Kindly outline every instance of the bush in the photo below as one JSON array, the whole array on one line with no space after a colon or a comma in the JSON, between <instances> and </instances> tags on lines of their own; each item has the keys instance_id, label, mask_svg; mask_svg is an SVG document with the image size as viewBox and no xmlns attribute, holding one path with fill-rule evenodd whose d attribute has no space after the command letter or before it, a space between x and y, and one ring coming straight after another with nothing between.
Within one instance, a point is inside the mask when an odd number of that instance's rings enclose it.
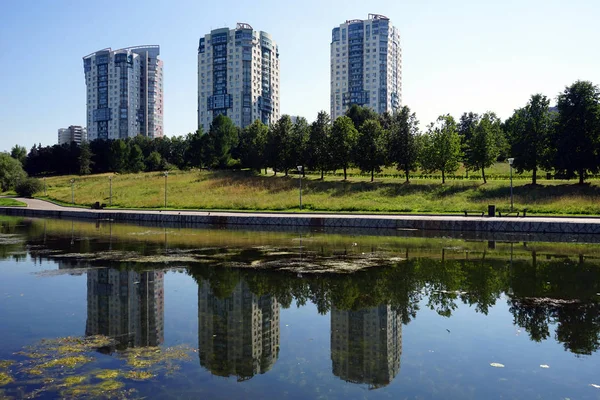
<instances>
[{"instance_id":1,"label":"bush","mask_svg":"<svg viewBox=\"0 0 600 400\"><path fill-rule=\"evenodd\" d=\"M43 190L43 186L42 182L38 179L34 178L27 178L22 180L16 185L15 189L18 195L24 197L32 197L34 194Z\"/></svg>"}]
</instances>

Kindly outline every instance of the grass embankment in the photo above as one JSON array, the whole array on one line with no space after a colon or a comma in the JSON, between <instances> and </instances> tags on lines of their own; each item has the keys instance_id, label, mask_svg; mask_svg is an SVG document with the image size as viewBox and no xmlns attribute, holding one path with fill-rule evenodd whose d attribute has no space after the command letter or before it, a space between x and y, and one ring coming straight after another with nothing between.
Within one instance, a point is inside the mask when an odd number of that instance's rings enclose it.
<instances>
[{"instance_id":1,"label":"grass embankment","mask_svg":"<svg viewBox=\"0 0 600 400\"><path fill-rule=\"evenodd\" d=\"M27 205L26 204L20 201L10 198L0 198L0 206L11 206L24 207Z\"/></svg>"},{"instance_id":2,"label":"grass embankment","mask_svg":"<svg viewBox=\"0 0 600 400\"><path fill-rule=\"evenodd\" d=\"M491 180L486 184L474 179L448 180L445 185L434 179L413 179L410 184L405 184L402 178L384 177L372 183L364 176L353 177L346 181L337 176L326 176L322 182L316 174L302 179L302 198L303 210L318 211L434 213L460 213L464 210L486 210L488 204L495 204L500 211L507 211L510 206L510 181L501 179ZM246 171L175 171L169 173L167 204L172 209L258 210L269 211L297 211L299 207L299 184L297 176L254 175ZM532 186L527 179L514 179L514 206L517 211L527 208L529 213L564 215L600 215L600 186L598 180L586 185L577 185L572 181L540 180L538 185ZM164 208L165 177L163 173L149 173L114 175L112 181L112 206L122 208ZM65 204L71 204L71 179L75 179L74 190L75 204L88 206L97 201L109 204L109 173L90 176L66 176L47 178L47 198Z\"/></svg>"}]
</instances>

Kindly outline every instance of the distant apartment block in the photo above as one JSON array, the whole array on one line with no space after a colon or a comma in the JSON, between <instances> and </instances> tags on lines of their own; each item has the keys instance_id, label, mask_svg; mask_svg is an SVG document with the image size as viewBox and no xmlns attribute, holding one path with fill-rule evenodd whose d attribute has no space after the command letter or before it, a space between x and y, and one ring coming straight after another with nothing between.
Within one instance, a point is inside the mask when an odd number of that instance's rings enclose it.
<instances>
[{"instance_id":1,"label":"distant apartment block","mask_svg":"<svg viewBox=\"0 0 600 400\"><path fill-rule=\"evenodd\" d=\"M58 131L58 145L69 144L74 142L80 145L83 141L87 141L87 131L85 127L77 126L70 126L67 128L60 128Z\"/></svg>"},{"instance_id":2,"label":"distant apartment block","mask_svg":"<svg viewBox=\"0 0 600 400\"><path fill-rule=\"evenodd\" d=\"M377 307L355 311L349 310L340 310L334 307L331 311L331 349L332 371L334 375L348 382L360 384L368 384L371 390L388 385L399 372L402 349L402 329L401 314L388 305L381 305Z\"/></svg>"},{"instance_id":3,"label":"distant apartment block","mask_svg":"<svg viewBox=\"0 0 600 400\"><path fill-rule=\"evenodd\" d=\"M109 48L98 51L83 58L87 96L87 132L90 140L101 139L123 139L140 135L153 138L163 137L163 62L159 58L160 48L156 45L124 48L115 50Z\"/></svg>"},{"instance_id":4,"label":"distant apartment block","mask_svg":"<svg viewBox=\"0 0 600 400\"><path fill-rule=\"evenodd\" d=\"M207 133L214 117L222 114L231 118L237 127L245 127L257 119L268 125L275 123L280 116L279 57L278 46L268 33L254 30L249 24L238 23L235 29L224 28L213 30L199 40L198 57L198 125Z\"/></svg>"},{"instance_id":5,"label":"distant apartment block","mask_svg":"<svg viewBox=\"0 0 600 400\"><path fill-rule=\"evenodd\" d=\"M352 104L369 107L378 113L388 112L392 113L399 108L402 102L401 89L401 58L400 35L398 30L387 17L370 13L367 20L349 20L332 30L331 55L331 81L330 102L331 116L333 121L338 117L343 115Z\"/></svg>"}]
</instances>

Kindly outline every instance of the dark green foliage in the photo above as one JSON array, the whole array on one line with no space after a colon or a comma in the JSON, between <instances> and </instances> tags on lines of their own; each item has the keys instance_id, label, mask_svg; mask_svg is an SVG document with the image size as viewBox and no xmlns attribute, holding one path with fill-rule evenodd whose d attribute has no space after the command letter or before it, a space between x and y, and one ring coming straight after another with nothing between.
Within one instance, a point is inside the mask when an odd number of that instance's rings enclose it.
<instances>
[{"instance_id":1,"label":"dark green foliage","mask_svg":"<svg viewBox=\"0 0 600 400\"><path fill-rule=\"evenodd\" d=\"M326 111L319 112L316 120L311 124L308 142L308 156L307 163L310 169L321 171L321 179L323 179L324 171L328 169L331 163L330 161L329 148L329 137L331 129L330 122L330 117Z\"/></svg>"},{"instance_id":2,"label":"dark green foliage","mask_svg":"<svg viewBox=\"0 0 600 400\"><path fill-rule=\"evenodd\" d=\"M15 158L16 159L20 162L22 166L24 166L26 161L27 155L27 150L24 146L15 145L11 150L11 157Z\"/></svg>"},{"instance_id":3,"label":"dark green foliage","mask_svg":"<svg viewBox=\"0 0 600 400\"><path fill-rule=\"evenodd\" d=\"M2 191L6 191L16 188L17 183L25 179L27 175L23 169L20 162L6 153L0 153L0 187Z\"/></svg>"},{"instance_id":4,"label":"dark green foliage","mask_svg":"<svg viewBox=\"0 0 600 400\"><path fill-rule=\"evenodd\" d=\"M265 157L268 163L267 165L273 168L275 174L279 171L285 171L287 176L289 169L294 167L290 156L291 144L291 138L293 125L289 116L287 115L283 115L268 132L267 143L267 149Z\"/></svg>"},{"instance_id":5,"label":"dark green foliage","mask_svg":"<svg viewBox=\"0 0 600 400\"><path fill-rule=\"evenodd\" d=\"M15 190L19 196L31 198L34 194L43 191L43 186L42 182L38 179L34 178L29 178L29 177L19 181L15 186Z\"/></svg>"},{"instance_id":6,"label":"dark green foliage","mask_svg":"<svg viewBox=\"0 0 600 400\"><path fill-rule=\"evenodd\" d=\"M523 108L515 110L514 114L506 121L505 126L510 147L510 156L514 158L513 166L519 174L524 171L532 171L532 183L537 184L537 172L540 167L547 164L548 156L550 148L550 139L553 129L553 119L549 110L549 100L546 96L539 94L535 94L530 99L527 105Z\"/></svg>"},{"instance_id":7,"label":"dark green foliage","mask_svg":"<svg viewBox=\"0 0 600 400\"><path fill-rule=\"evenodd\" d=\"M361 126L368 120L378 120L379 118L378 114L370 108L356 105L352 105L347 111L346 114L353 122L356 130L359 131Z\"/></svg>"},{"instance_id":8,"label":"dark green foliage","mask_svg":"<svg viewBox=\"0 0 600 400\"><path fill-rule=\"evenodd\" d=\"M500 152L498 145L499 141L499 137L503 135L500 121L494 113L488 112L483 115L479 120L474 130L470 133L469 137L464 145L465 153L463 157L465 166L468 170L475 171L481 170L484 183L488 183L485 174L485 169L494 164Z\"/></svg>"},{"instance_id":9,"label":"dark green foliage","mask_svg":"<svg viewBox=\"0 0 600 400\"><path fill-rule=\"evenodd\" d=\"M163 160L159 152L158 151L154 151L150 153L150 155L146 158L145 163L145 167L146 171L159 171L165 169L165 164L164 166Z\"/></svg>"},{"instance_id":10,"label":"dark green foliage","mask_svg":"<svg viewBox=\"0 0 600 400\"><path fill-rule=\"evenodd\" d=\"M80 147L78 160L79 162L79 175L86 175L91 174L92 170L91 168L92 164L92 153L90 148L90 144L87 142L83 142Z\"/></svg>"},{"instance_id":11,"label":"dark green foliage","mask_svg":"<svg viewBox=\"0 0 600 400\"><path fill-rule=\"evenodd\" d=\"M116 139L110 143L110 154L109 158L110 162L110 170L113 172L117 172L119 173L124 172L128 169L129 165L129 149L126 142L120 139Z\"/></svg>"},{"instance_id":12,"label":"dark green foliage","mask_svg":"<svg viewBox=\"0 0 600 400\"><path fill-rule=\"evenodd\" d=\"M420 150L418 137L419 135L419 124L415 113L411 113L411 110L407 106L403 106L393 117L392 122L388 132L388 148L388 163L395 165L398 170L404 172L406 178L406 182L409 182L409 177L410 171L416 170Z\"/></svg>"},{"instance_id":13,"label":"dark green foliage","mask_svg":"<svg viewBox=\"0 0 600 400\"><path fill-rule=\"evenodd\" d=\"M290 148L290 159L292 163L292 167L294 170L298 166L305 166L308 160L308 146L310 134L310 127L306 119L302 117L298 117L292 129Z\"/></svg>"},{"instance_id":14,"label":"dark green foliage","mask_svg":"<svg viewBox=\"0 0 600 400\"><path fill-rule=\"evenodd\" d=\"M344 180L347 180L347 169L350 165L350 162L352 158L352 153L356 147L356 145L358 138L358 133L353 124L352 120L346 116L340 116L335 121L332 128L329 143L329 152L331 159L331 165L332 169L343 169L344 173Z\"/></svg>"},{"instance_id":15,"label":"dark green foliage","mask_svg":"<svg viewBox=\"0 0 600 400\"><path fill-rule=\"evenodd\" d=\"M358 132L358 136L354 153L354 162L361 171L371 173L371 183L374 179L374 172L381 172L381 166L385 164L386 149L384 131L377 120L367 120L361 127Z\"/></svg>"},{"instance_id":16,"label":"dark green foliage","mask_svg":"<svg viewBox=\"0 0 600 400\"><path fill-rule=\"evenodd\" d=\"M437 122L429 125L427 133L423 137L423 149L420 163L423 169L430 172L439 171L442 173L442 183L445 183L445 174L454 172L458 169L461 152L461 145L457 130L457 126L453 118L449 115L439 116Z\"/></svg>"},{"instance_id":17,"label":"dark green foliage","mask_svg":"<svg viewBox=\"0 0 600 400\"><path fill-rule=\"evenodd\" d=\"M555 154L554 159L554 169L570 178L578 174L580 185L584 182L585 177L589 172L594 173L598 172L600 165L600 89L588 81L578 81L565 89L558 97L558 109L559 113L554 141Z\"/></svg>"},{"instance_id":18,"label":"dark green foliage","mask_svg":"<svg viewBox=\"0 0 600 400\"><path fill-rule=\"evenodd\" d=\"M250 168L258 171L265 166L265 153L269 129L268 127L259 120L255 120L252 124L241 130L239 139L237 151L240 161L242 167Z\"/></svg>"},{"instance_id":19,"label":"dark green foliage","mask_svg":"<svg viewBox=\"0 0 600 400\"><path fill-rule=\"evenodd\" d=\"M144 170L145 168L144 157L141 149L138 144L134 144L130 147L129 154L128 167L128 171L136 173Z\"/></svg>"},{"instance_id":20,"label":"dark green foliage","mask_svg":"<svg viewBox=\"0 0 600 400\"><path fill-rule=\"evenodd\" d=\"M238 137L238 130L230 118L224 115L218 115L212 122L208 133L202 136L200 141L201 153L201 161L203 166L210 168L225 168L229 165L231 158L231 151L237 145Z\"/></svg>"}]
</instances>

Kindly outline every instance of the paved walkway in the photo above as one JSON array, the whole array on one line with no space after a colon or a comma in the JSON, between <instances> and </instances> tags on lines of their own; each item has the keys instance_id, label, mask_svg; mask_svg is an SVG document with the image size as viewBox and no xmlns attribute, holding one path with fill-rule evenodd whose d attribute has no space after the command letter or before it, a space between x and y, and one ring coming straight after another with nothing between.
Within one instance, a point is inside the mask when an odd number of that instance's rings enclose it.
<instances>
[{"instance_id":1,"label":"paved walkway","mask_svg":"<svg viewBox=\"0 0 600 400\"><path fill-rule=\"evenodd\" d=\"M490 221L489 217L450 215L435 215L395 214L363 214L296 212L271 212L217 211L171 210L166 211L158 210L123 209L112 209L94 210L86 208L62 206L43 200L16 197L15 200L26 203L29 209L55 211L69 211L99 213L119 213L165 215L189 215L223 217L238 217L242 216L255 217L296 218L300 217L317 219L322 218L357 219L391 219L414 220L451 221L457 220L464 221ZM536 222L567 223L578 223L600 224L600 217L539 217L535 216L517 217L494 217L494 221Z\"/></svg>"}]
</instances>

